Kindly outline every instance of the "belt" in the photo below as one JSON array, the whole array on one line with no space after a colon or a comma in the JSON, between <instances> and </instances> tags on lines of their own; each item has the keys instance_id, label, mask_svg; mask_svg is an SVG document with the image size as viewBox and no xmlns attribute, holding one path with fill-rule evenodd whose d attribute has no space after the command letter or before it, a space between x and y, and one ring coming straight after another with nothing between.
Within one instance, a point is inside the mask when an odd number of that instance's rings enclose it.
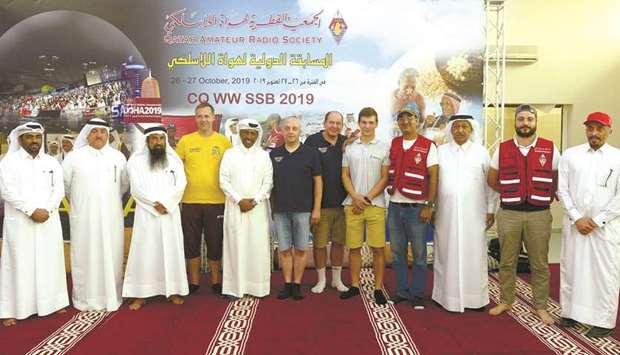
<instances>
[{"instance_id":1,"label":"belt","mask_svg":"<svg viewBox=\"0 0 620 355\"><path fill-rule=\"evenodd\" d=\"M398 205L399 206L405 208L411 208L422 207L426 205L422 203L406 203L394 202L390 202L390 204Z\"/></svg>"}]
</instances>

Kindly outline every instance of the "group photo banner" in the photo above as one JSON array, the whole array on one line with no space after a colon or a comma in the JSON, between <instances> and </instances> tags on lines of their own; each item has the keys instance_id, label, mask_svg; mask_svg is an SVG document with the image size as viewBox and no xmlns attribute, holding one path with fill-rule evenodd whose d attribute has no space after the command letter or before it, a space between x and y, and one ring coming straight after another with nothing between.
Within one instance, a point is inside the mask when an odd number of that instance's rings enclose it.
<instances>
[{"instance_id":1,"label":"group photo banner","mask_svg":"<svg viewBox=\"0 0 620 355\"><path fill-rule=\"evenodd\" d=\"M273 147L280 119L295 116L302 121L302 139L320 130L325 112L340 111L344 118L343 135L357 134L357 113L364 107L374 107L378 113L380 137L387 139L400 134L394 120L398 111L408 109L417 113L420 132L442 144L448 116L457 112L469 113L480 121L482 109L482 85L484 38L484 3L477 0L332 1L320 0L262 1L258 2L211 0L134 1L130 5L118 0L79 2L49 1L38 3L19 0L0 5L0 148L6 153L8 132L23 122L38 121L46 127L46 151L57 152L65 135L76 136L86 120L95 116L109 121L113 129L111 144L129 157L134 147L144 139L143 130L154 123L163 123L169 130L170 143L174 146L181 136L196 130L193 116L196 105L206 101L216 108L216 130L231 136L237 119L250 118L258 120L266 131L264 147ZM131 201L127 198L126 215L132 214Z\"/></svg>"}]
</instances>

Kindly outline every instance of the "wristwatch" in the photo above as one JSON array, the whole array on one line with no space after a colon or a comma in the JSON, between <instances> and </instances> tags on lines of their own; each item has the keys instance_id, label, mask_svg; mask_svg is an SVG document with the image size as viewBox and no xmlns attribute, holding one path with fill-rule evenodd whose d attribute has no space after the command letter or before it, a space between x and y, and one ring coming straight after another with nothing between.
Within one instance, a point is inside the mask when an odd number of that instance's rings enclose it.
<instances>
[{"instance_id":1,"label":"wristwatch","mask_svg":"<svg viewBox=\"0 0 620 355\"><path fill-rule=\"evenodd\" d=\"M372 202L369 197L365 196L364 195L364 199L367 203L372 204Z\"/></svg>"},{"instance_id":2,"label":"wristwatch","mask_svg":"<svg viewBox=\"0 0 620 355\"><path fill-rule=\"evenodd\" d=\"M427 200L427 201L424 202L424 205L431 208L433 210L435 210L436 205L435 202L432 202Z\"/></svg>"}]
</instances>

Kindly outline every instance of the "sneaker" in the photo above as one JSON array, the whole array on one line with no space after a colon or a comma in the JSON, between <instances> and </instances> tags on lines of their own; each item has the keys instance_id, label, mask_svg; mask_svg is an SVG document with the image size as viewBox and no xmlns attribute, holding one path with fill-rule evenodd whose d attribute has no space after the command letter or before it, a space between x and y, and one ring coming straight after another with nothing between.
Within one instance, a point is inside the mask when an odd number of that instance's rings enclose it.
<instances>
[{"instance_id":1,"label":"sneaker","mask_svg":"<svg viewBox=\"0 0 620 355\"><path fill-rule=\"evenodd\" d=\"M277 298L281 300L291 297L292 285L291 283L285 283L284 288L278 293Z\"/></svg>"},{"instance_id":2,"label":"sneaker","mask_svg":"<svg viewBox=\"0 0 620 355\"><path fill-rule=\"evenodd\" d=\"M412 305L415 310L422 310L425 308L424 304L424 300L422 297L418 296L414 296L414 297L411 303L412 303Z\"/></svg>"},{"instance_id":3,"label":"sneaker","mask_svg":"<svg viewBox=\"0 0 620 355\"><path fill-rule=\"evenodd\" d=\"M608 329L610 328L605 328L594 326L585 334L586 336L594 338L600 338L607 337L613 335L614 331L614 328Z\"/></svg>"},{"instance_id":4,"label":"sneaker","mask_svg":"<svg viewBox=\"0 0 620 355\"><path fill-rule=\"evenodd\" d=\"M379 305L383 305L387 304L387 300L382 290L380 289L375 289L374 291L374 295L375 303Z\"/></svg>"},{"instance_id":5,"label":"sneaker","mask_svg":"<svg viewBox=\"0 0 620 355\"><path fill-rule=\"evenodd\" d=\"M189 287L189 294L192 294L198 291L200 287L200 286L196 284L191 284L190 282Z\"/></svg>"},{"instance_id":6,"label":"sneaker","mask_svg":"<svg viewBox=\"0 0 620 355\"><path fill-rule=\"evenodd\" d=\"M558 326L564 328L572 327L576 325L578 323L574 320L569 318L561 317L557 323Z\"/></svg>"},{"instance_id":7,"label":"sneaker","mask_svg":"<svg viewBox=\"0 0 620 355\"><path fill-rule=\"evenodd\" d=\"M302 293L300 284L294 283L292 285L292 292L291 290L292 298L295 300L302 300L304 297L303 293Z\"/></svg>"},{"instance_id":8,"label":"sneaker","mask_svg":"<svg viewBox=\"0 0 620 355\"><path fill-rule=\"evenodd\" d=\"M358 287L351 286L348 291L340 293L340 299L347 299L351 298L360 294L359 289Z\"/></svg>"},{"instance_id":9,"label":"sneaker","mask_svg":"<svg viewBox=\"0 0 620 355\"><path fill-rule=\"evenodd\" d=\"M403 297L397 294L391 297L389 301L393 304L397 304L404 301L407 301L408 299L407 297Z\"/></svg>"},{"instance_id":10,"label":"sneaker","mask_svg":"<svg viewBox=\"0 0 620 355\"><path fill-rule=\"evenodd\" d=\"M222 295L222 285L218 283L211 285L212 292L217 295Z\"/></svg>"}]
</instances>

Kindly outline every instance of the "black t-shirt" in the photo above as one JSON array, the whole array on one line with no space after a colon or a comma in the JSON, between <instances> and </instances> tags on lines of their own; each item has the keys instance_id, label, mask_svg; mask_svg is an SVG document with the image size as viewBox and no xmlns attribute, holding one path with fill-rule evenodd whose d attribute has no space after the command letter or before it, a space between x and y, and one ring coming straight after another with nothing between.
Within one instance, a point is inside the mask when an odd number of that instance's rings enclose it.
<instances>
[{"instance_id":1,"label":"black t-shirt","mask_svg":"<svg viewBox=\"0 0 620 355\"><path fill-rule=\"evenodd\" d=\"M321 131L306 138L304 145L313 147L319 153L321 162L323 185L322 208L335 208L342 207L342 203L346 197L347 193L342 182L341 174L342 168L342 158L343 156L342 147L346 137L340 134L335 145L333 145L324 139Z\"/></svg>"},{"instance_id":2,"label":"black t-shirt","mask_svg":"<svg viewBox=\"0 0 620 355\"><path fill-rule=\"evenodd\" d=\"M272 192L273 200L273 212L311 212L313 208L314 198L313 191L314 181L313 177L322 175L319 155L316 150L309 146L301 144L299 148L291 153L286 150L285 145L276 148L269 152L273 167L273 188Z\"/></svg>"}]
</instances>

